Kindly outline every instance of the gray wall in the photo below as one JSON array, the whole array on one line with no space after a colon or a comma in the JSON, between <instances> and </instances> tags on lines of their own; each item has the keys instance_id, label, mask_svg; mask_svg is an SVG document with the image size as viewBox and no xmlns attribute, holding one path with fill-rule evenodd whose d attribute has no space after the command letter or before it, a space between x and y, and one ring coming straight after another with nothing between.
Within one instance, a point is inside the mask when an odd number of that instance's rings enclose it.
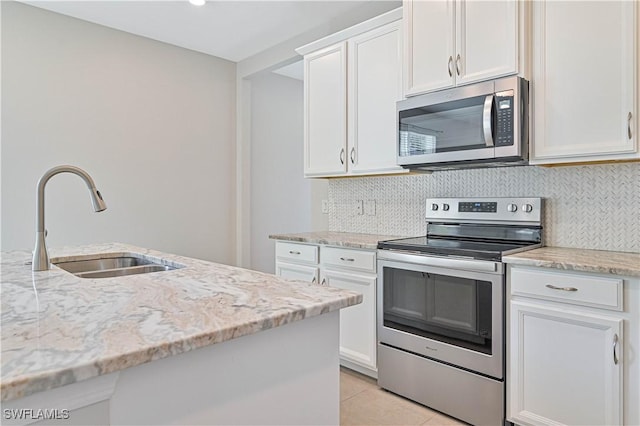
<instances>
[{"instance_id":1,"label":"gray wall","mask_svg":"<svg viewBox=\"0 0 640 426\"><path fill-rule=\"evenodd\" d=\"M311 201L312 197L312 181L303 178L303 81L268 73L251 78L251 168L250 172L251 248L251 269L274 273L274 242L268 239L268 234L309 231L312 229Z\"/></svg>"},{"instance_id":2,"label":"gray wall","mask_svg":"<svg viewBox=\"0 0 640 426\"><path fill-rule=\"evenodd\" d=\"M43 172L57 164L73 164L86 169L94 178L109 207L104 213L93 213L86 188L76 176L58 175L47 186L46 216L49 246L110 241L119 241L195 257L229 263L234 260L234 223L235 63L190 51L14 2L2 2L2 249L32 249L34 243L36 182Z\"/></svg>"}]
</instances>

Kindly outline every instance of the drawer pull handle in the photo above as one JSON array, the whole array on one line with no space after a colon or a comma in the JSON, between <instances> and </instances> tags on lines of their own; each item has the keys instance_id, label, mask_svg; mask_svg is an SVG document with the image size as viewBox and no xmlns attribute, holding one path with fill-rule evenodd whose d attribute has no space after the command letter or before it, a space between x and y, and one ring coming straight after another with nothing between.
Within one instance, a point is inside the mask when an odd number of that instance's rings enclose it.
<instances>
[{"instance_id":1,"label":"drawer pull handle","mask_svg":"<svg viewBox=\"0 0 640 426\"><path fill-rule=\"evenodd\" d=\"M574 292L578 291L578 289L574 287L557 287L553 285L549 284L547 284L546 287L555 290L559 290L563 291Z\"/></svg>"},{"instance_id":2,"label":"drawer pull handle","mask_svg":"<svg viewBox=\"0 0 640 426\"><path fill-rule=\"evenodd\" d=\"M345 261L351 262L355 261L355 259L351 258L340 257L340 260Z\"/></svg>"},{"instance_id":3,"label":"drawer pull handle","mask_svg":"<svg viewBox=\"0 0 640 426\"><path fill-rule=\"evenodd\" d=\"M298 251L296 251L290 250L289 253L295 255L299 255L302 254Z\"/></svg>"},{"instance_id":4,"label":"drawer pull handle","mask_svg":"<svg viewBox=\"0 0 640 426\"><path fill-rule=\"evenodd\" d=\"M615 333L613 339L613 356L614 364L617 365L619 361L618 358L616 348L617 350L618 343L619 341L617 333Z\"/></svg>"}]
</instances>

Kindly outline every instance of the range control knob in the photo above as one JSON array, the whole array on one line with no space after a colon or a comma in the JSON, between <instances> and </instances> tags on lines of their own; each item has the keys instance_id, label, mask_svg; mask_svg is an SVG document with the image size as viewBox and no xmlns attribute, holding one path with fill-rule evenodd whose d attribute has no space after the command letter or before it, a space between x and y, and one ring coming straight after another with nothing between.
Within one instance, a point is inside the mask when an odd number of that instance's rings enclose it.
<instances>
[{"instance_id":1,"label":"range control knob","mask_svg":"<svg viewBox=\"0 0 640 426\"><path fill-rule=\"evenodd\" d=\"M434 203L433 203L431 207L432 211L437 211L438 209L438 204Z\"/></svg>"},{"instance_id":2,"label":"range control knob","mask_svg":"<svg viewBox=\"0 0 640 426\"><path fill-rule=\"evenodd\" d=\"M444 211L448 211L450 207L449 205L445 203L445 204L442 205L442 210Z\"/></svg>"},{"instance_id":3,"label":"range control knob","mask_svg":"<svg viewBox=\"0 0 640 426\"><path fill-rule=\"evenodd\" d=\"M516 212L518 208L516 204L511 203L507 205L507 211L512 212Z\"/></svg>"},{"instance_id":4,"label":"range control knob","mask_svg":"<svg viewBox=\"0 0 640 426\"><path fill-rule=\"evenodd\" d=\"M523 205L522 206L522 210L527 213L528 213L532 212L533 208L534 207L530 204L525 204Z\"/></svg>"}]
</instances>

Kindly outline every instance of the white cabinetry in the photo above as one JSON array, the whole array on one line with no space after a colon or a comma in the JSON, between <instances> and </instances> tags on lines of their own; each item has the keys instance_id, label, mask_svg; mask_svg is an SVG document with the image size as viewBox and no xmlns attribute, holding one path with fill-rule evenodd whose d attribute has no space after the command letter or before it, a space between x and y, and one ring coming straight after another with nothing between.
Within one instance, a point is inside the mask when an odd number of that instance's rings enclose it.
<instances>
[{"instance_id":1,"label":"white cabinetry","mask_svg":"<svg viewBox=\"0 0 640 426\"><path fill-rule=\"evenodd\" d=\"M304 169L305 175L312 176L324 174L340 174L346 172L346 125L347 67L346 42L342 42L305 56L304 61L304 90L305 108L304 115L305 165Z\"/></svg>"},{"instance_id":2,"label":"white cabinetry","mask_svg":"<svg viewBox=\"0 0 640 426\"><path fill-rule=\"evenodd\" d=\"M638 1L596 1L590 2L541 1L533 3L533 113L534 121L531 163L540 164L639 159L638 142L638 26L640 7Z\"/></svg>"},{"instance_id":3,"label":"white cabinetry","mask_svg":"<svg viewBox=\"0 0 640 426\"><path fill-rule=\"evenodd\" d=\"M396 116L395 103L402 98L401 62L402 52L401 10L395 10L326 38L300 48L298 52L304 54L304 88L305 104L304 123L305 162L304 171L306 177L322 177L371 174L400 173L406 171L396 164ZM333 41L337 41L327 47L317 48Z\"/></svg>"},{"instance_id":4,"label":"white cabinetry","mask_svg":"<svg viewBox=\"0 0 640 426\"><path fill-rule=\"evenodd\" d=\"M276 241L276 274L283 277L321 284L355 291L363 295L363 303L341 310L340 315L340 356L342 365L373 377L377 377L376 346L377 342L376 325L376 250L354 249L311 244Z\"/></svg>"},{"instance_id":5,"label":"white cabinetry","mask_svg":"<svg viewBox=\"0 0 640 426\"><path fill-rule=\"evenodd\" d=\"M376 251L369 251L329 247L322 247L321 252L321 282L331 286L363 293L363 303L341 311L340 336L340 354L342 364L346 366L371 376L377 377L376 346L377 342L376 325Z\"/></svg>"},{"instance_id":6,"label":"white cabinetry","mask_svg":"<svg viewBox=\"0 0 640 426\"><path fill-rule=\"evenodd\" d=\"M316 245L276 241L276 255L275 274L285 278L311 282L316 283L319 279L318 254L320 248Z\"/></svg>"},{"instance_id":7,"label":"white cabinetry","mask_svg":"<svg viewBox=\"0 0 640 426\"><path fill-rule=\"evenodd\" d=\"M508 271L508 285L510 294L507 353L507 419L519 425L637 424L639 418L638 407L639 363L634 354L638 349L640 330L638 319L640 280L612 276L510 265Z\"/></svg>"},{"instance_id":8,"label":"white cabinetry","mask_svg":"<svg viewBox=\"0 0 640 426\"><path fill-rule=\"evenodd\" d=\"M405 96L409 96L459 85L517 73L519 69L519 9L522 5L517 1L476 1L458 0L436 1L404 0L403 5L404 38L405 36L404 63Z\"/></svg>"}]
</instances>

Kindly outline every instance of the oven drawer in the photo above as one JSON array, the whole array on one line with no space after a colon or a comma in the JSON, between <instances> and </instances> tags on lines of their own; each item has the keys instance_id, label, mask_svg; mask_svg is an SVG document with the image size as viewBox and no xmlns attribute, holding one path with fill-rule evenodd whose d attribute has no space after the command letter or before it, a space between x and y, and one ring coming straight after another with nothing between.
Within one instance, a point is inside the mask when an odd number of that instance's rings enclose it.
<instances>
[{"instance_id":1,"label":"oven drawer","mask_svg":"<svg viewBox=\"0 0 640 426\"><path fill-rule=\"evenodd\" d=\"M276 241L276 259L317 264L318 262L318 258L319 246L314 245Z\"/></svg>"},{"instance_id":2,"label":"oven drawer","mask_svg":"<svg viewBox=\"0 0 640 426\"><path fill-rule=\"evenodd\" d=\"M510 267L511 294L564 302L579 305L595 307L619 311L623 311L623 279L605 277L575 273L559 272L538 268L532 269L516 267Z\"/></svg>"},{"instance_id":3,"label":"oven drawer","mask_svg":"<svg viewBox=\"0 0 640 426\"><path fill-rule=\"evenodd\" d=\"M322 263L326 266L333 266L366 272L376 273L376 252L374 251L357 250L323 246L322 251Z\"/></svg>"}]
</instances>

